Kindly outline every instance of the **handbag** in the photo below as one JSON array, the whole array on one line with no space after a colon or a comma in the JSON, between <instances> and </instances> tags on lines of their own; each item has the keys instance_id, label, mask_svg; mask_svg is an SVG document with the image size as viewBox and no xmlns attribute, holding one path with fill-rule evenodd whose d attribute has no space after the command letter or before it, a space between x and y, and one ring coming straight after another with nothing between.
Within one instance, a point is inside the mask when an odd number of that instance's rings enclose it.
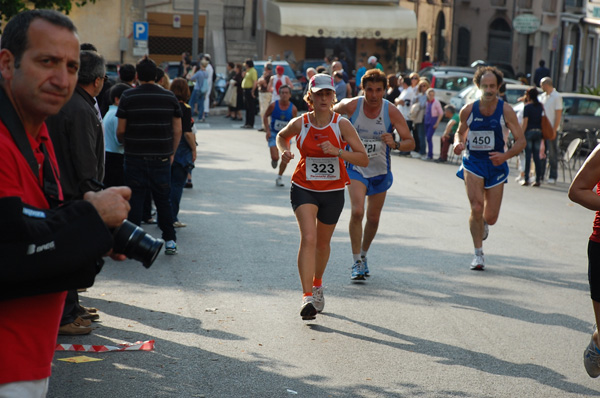
<instances>
[{"instance_id":1,"label":"handbag","mask_svg":"<svg viewBox=\"0 0 600 398\"><path fill-rule=\"evenodd\" d=\"M541 129L543 138L549 140L554 140L556 137L556 132L553 127L548 118L545 114L545 109L542 114Z\"/></svg>"},{"instance_id":2,"label":"handbag","mask_svg":"<svg viewBox=\"0 0 600 398\"><path fill-rule=\"evenodd\" d=\"M236 86L232 84L229 84L225 94L223 98L223 102L228 105L232 107L236 107L237 103L237 93Z\"/></svg>"},{"instance_id":3,"label":"handbag","mask_svg":"<svg viewBox=\"0 0 600 398\"><path fill-rule=\"evenodd\" d=\"M409 112L409 116L413 123L418 124L423 122L424 116L424 109L422 109L420 104L417 99L417 101L412 105L411 106Z\"/></svg>"}]
</instances>

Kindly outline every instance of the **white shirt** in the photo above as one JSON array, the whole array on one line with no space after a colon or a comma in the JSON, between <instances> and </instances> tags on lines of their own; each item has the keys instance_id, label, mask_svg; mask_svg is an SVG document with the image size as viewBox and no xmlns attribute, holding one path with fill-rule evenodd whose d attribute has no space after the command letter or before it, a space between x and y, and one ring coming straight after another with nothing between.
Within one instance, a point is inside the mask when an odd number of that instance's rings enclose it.
<instances>
[{"instance_id":1,"label":"white shirt","mask_svg":"<svg viewBox=\"0 0 600 398\"><path fill-rule=\"evenodd\" d=\"M540 100L544 106L545 115L547 116L551 124L554 125L556 118L556 110L563 110L563 102L562 97L553 87L553 91L549 95L545 92L540 95Z\"/></svg>"},{"instance_id":2,"label":"white shirt","mask_svg":"<svg viewBox=\"0 0 600 398\"><path fill-rule=\"evenodd\" d=\"M397 105L397 107L401 112L405 119L405 120L409 121L411 120L410 115L410 108L414 102L415 98L416 98L415 91L414 87L407 87L406 89L402 90L400 96L399 94L399 99L404 101L404 105Z\"/></svg>"}]
</instances>

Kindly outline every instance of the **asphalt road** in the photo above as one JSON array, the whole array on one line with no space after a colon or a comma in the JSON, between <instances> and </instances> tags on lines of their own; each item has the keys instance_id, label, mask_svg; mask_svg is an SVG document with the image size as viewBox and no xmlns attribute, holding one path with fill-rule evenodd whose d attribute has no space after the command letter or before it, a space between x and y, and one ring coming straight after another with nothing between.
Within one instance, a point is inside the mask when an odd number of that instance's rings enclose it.
<instances>
[{"instance_id":1,"label":"asphalt road","mask_svg":"<svg viewBox=\"0 0 600 398\"><path fill-rule=\"evenodd\" d=\"M179 218L189 226L178 230L179 253L175 256L161 256L149 270L132 261L117 263L108 260L94 287L81 295L83 305L99 307L101 318L91 336L59 337L59 343L106 345L155 339L156 345L153 352L56 353L48 397L423 397L600 397L600 381L588 378L582 364L582 353L589 341L593 319L587 281L587 239L591 231L593 213L571 203L566 196L568 185L560 178L557 186L522 187L515 183L514 159L500 216L484 245L486 272L469 271L473 247L468 230L469 209L462 181L454 176L457 166L394 156L392 167L395 181L388 194L378 234L369 254L370 279L363 283L350 282L351 254L348 235L349 199L333 238L331 256L324 279L326 304L324 313L308 323L300 319L301 290L296 265L299 234L289 202L289 179L292 169L286 171L286 188L277 188L263 132L244 130L221 116L211 116L198 132L198 158L193 175L194 187L184 191ZM70 363L57 360L84 355L103 360L95 362ZM152 235L161 236L156 226L143 226Z\"/></svg>"}]
</instances>

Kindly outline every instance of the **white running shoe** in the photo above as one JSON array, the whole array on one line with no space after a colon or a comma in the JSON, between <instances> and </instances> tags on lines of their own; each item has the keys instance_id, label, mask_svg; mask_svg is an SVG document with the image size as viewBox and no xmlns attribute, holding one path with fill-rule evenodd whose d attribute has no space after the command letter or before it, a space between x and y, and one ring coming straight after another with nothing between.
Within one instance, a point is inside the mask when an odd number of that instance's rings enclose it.
<instances>
[{"instance_id":1,"label":"white running shoe","mask_svg":"<svg viewBox=\"0 0 600 398\"><path fill-rule=\"evenodd\" d=\"M315 307L314 306L314 300L313 296L304 296L303 299L300 314L303 320L312 320L316 318L317 311Z\"/></svg>"},{"instance_id":2,"label":"white running shoe","mask_svg":"<svg viewBox=\"0 0 600 398\"><path fill-rule=\"evenodd\" d=\"M594 324L594 330L589 344L585 350L583 354L584 366L587 372L590 377L595 378L600 375L600 350L596 345L593 336L597 328Z\"/></svg>"},{"instance_id":3,"label":"white running shoe","mask_svg":"<svg viewBox=\"0 0 600 398\"><path fill-rule=\"evenodd\" d=\"M482 240L486 240L488 238L489 234L489 225L484 220L484 231L483 235Z\"/></svg>"},{"instance_id":4,"label":"white running shoe","mask_svg":"<svg viewBox=\"0 0 600 398\"><path fill-rule=\"evenodd\" d=\"M484 264L484 256L483 254L481 255L475 255L473 261L472 261L470 269L473 270L483 271L485 267Z\"/></svg>"},{"instance_id":5,"label":"white running shoe","mask_svg":"<svg viewBox=\"0 0 600 398\"><path fill-rule=\"evenodd\" d=\"M325 303L323 291L323 286L315 287L313 286L312 290L313 292L313 304L318 313L320 313L323 311Z\"/></svg>"},{"instance_id":6,"label":"white running shoe","mask_svg":"<svg viewBox=\"0 0 600 398\"><path fill-rule=\"evenodd\" d=\"M284 185L283 181L282 180L282 176L279 176L277 177L275 182L276 186L281 187L285 186Z\"/></svg>"}]
</instances>

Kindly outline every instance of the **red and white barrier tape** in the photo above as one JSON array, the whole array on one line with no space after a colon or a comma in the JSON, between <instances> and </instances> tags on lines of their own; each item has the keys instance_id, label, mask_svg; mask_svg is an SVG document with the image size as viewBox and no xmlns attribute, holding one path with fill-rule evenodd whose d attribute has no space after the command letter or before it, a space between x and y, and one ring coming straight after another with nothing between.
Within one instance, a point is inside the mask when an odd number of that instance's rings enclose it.
<instances>
[{"instance_id":1,"label":"red and white barrier tape","mask_svg":"<svg viewBox=\"0 0 600 398\"><path fill-rule=\"evenodd\" d=\"M66 344L57 344L55 351L65 351L88 352L100 352L123 351L135 350L142 351L152 351L154 347L155 340L151 340L147 341L140 341L133 343L122 343L117 346L97 345Z\"/></svg>"}]
</instances>

